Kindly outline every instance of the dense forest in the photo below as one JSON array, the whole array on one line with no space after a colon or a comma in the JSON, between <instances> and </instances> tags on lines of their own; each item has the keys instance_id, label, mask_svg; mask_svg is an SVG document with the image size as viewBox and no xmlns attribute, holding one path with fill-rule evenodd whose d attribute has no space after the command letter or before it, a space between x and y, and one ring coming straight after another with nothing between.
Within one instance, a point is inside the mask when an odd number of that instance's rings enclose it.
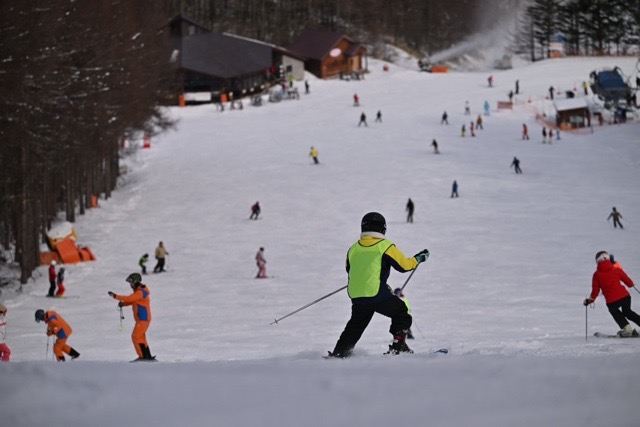
<instances>
[{"instance_id":1,"label":"dense forest","mask_svg":"<svg viewBox=\"0 0 640 427\"><path fill-rule=\"evenodd\" d=\"M528 5L519 25L520 29L517 39L520 52L527 53L531 60L535 60L549 57L550 44L558 39L565 43L565 52L570 55L580 55L627 54L634 49L635 53L640 46L640 0L531 0Z\"/></svg>"},{"instance_id":2,"label":"dense forest","mask_svg":"<svg viewBox=\"0 0 640 427\"><path fill-rule=\"evenodd\" d=\"M166 28L166 9L154 6L153 2L128 0L101 2L20 0L0 2L0 141L0 246L13 256L0 262L15 261L21 266L21 283L25 282L39 263L39 248L52 221L61 213L71 222L89 206L91 195L109 197L119 173L119 142L127 132L162 127L168 125L157 107L163 86L168 85L172 76L168 64Z\"/></svg>"},{"instance_id":3,"label":"dense forest","mask_svg":"<svg viewBox=\"0 0 640 427\"><path fill-rule=\"evenodd\" d=\"M522 0L490 0L486 1L464 0L291 0L172 0L172 11L182 13L216 31L226 31L286 46L304 29L310 27L322 27L337 31L344 31L352 36L372 45L380 41L386 41L413 51L430 52L446 47L477 29L475 17L485 8L501 8L506 10L508 6L523 4Z\"/></svg>"}]
</instances>

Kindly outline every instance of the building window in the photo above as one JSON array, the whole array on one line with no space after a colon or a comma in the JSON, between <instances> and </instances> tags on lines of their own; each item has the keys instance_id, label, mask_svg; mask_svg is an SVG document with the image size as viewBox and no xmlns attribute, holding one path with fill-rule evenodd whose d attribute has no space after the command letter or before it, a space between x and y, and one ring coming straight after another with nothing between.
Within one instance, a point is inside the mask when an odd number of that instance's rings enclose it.
<instances>
[{"instance_id":1,"label":"building window","mask_svg":"<svg viewBox=\"0 0 640 427\"><path fill-rule=\"evenodd\" d=\"M286 68L286 72L289 73L293 71L293 66L291 65L287 65Z\"/></svg>"}]
</instances>

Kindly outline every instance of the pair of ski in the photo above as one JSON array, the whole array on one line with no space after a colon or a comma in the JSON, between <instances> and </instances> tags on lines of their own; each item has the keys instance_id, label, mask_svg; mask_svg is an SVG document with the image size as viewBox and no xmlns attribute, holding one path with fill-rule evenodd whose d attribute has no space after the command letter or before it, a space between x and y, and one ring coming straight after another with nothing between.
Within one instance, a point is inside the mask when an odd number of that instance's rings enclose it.
<instances>
[{"instance_id":1,"label":"pair of ski","mask_svg":"<svg viewBox=\"0 0 640 427\"><path fill-rule=\"evenodd\" d=\"M593 335L594 337L603 338L618 338L622 339L631 338L640 338L640 335L636 334L629 336L623 336L616 334L608 334L599 332L595 332Z\"/></svg>"},{"instance_id":2,"label":"pair of ski","mask_svg":"<svg viewBox=\"0 0 640 427\"><path fill-rule=\"evenodd\" d=\"M449 350L446 348L441 348L431 352L430 354L436 355L441 354L448 354ZM329 350L327 355L321 356L325 359L326 359L343 358L341 357L337 357L332 354ZM397 353L393 353L388 351L388 352L383 353L383 355L389 355L410 354L415 354L413 351L409 352Z\"/></svg>"}]
</instances>

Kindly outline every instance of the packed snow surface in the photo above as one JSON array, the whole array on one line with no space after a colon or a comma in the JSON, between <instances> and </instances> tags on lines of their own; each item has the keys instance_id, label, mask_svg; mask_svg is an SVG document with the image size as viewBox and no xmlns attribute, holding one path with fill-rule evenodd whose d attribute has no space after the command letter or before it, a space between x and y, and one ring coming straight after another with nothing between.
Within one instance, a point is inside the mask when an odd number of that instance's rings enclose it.
<instances>
[{"instance_id":1,"label":"packed snow surface","mask_svg":"<svg viewBox=\"0 0 640 427\"><path fill-rule=\"evenodd\" d=\"M98 258L95 262L66 266L67 299L45 299L48 283L44 266L20 294L2 294L9 311L7 341L13 351L12 362L0 365L0 425L22 426L214 425L219 426L464 426L639 426L640 340L600 339L590 336L596 331L614 333L617 329L601 298L588 310L580 304L590 289L595 252L604 248L614 254L632 278L640 282L640 124L636 122L561 134L561 140L543 145L534 109L552 84L560 94L581 84L591 70L616 65L631 74L635 59L585 58L548 61L507 71L494 72L494 89L486 86L487 73L423 74L370 60L371 72L364 81L310 81L312 93L299 100L218 113L212 105L169 110L179 125L127 160L128 170L114 195L74 223L80 244L89 246ZM345 291L272 326L271 321L346 284L345 251L358 237L361 216L375 210L387 217L388 237L408 256L428 247L432 257L418 269L405 290L413 308L414 355L382 356L390 341L387 318L375 316L349 360L325 360L320 357L332 349L351 312ZM129 334L133 321L129 309L121 331L117 307L106 291L129 293L125 280L143 253L151 254L161 239L169 252L167 273L144 276L151 291L153 319L147 338L160 363L128 364L135 357ZM43 325L34 323L34 309L55 307L74 328L69 343L82 354L76 361L56 365L47 354ZM460 137L460 127L480 115L486 99L493 108L476 137ZM518 78L521 90L514 110L496 111L497 100L504 100ZM257 281L254 257L259 246L265 247L269 279ZM624 230L614 229L606 219L613 205L622 213ZM416 205L414 224L406 224L404 208L409 196ZM249 221L249 206L259 200L263 210L259 221ZM388 284L399 287L408 276L393 271ZM508 167L515 155L521 160L522 176ZM308 155L311 146L318 147L320 164L315 166ZM529 126L531 141L519 139L523 122ZM458 181L460 198L450 198L452 180ZM368 128L356 126L362 111L367 113ZM640 296L632 289L633 307L640 312ZM439 125L442 111L448 111L450 125ZM470 101L472 116L464 116L464 100ZM432 154L431 141L436 138L441 154ZM432 353L441 346L451 350L447 356ZM353 93L359 94L361 107L352 106ZM383 123L373 123L377 110L381 110Z\"/></svg>"}]
</instances>

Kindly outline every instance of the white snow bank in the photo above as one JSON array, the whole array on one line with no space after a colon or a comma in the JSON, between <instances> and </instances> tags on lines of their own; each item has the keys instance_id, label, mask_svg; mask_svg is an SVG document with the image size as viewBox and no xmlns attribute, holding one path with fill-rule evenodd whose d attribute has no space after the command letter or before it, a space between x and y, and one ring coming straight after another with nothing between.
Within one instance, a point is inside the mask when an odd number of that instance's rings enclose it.
<instances>
[{"instance_id":1,"label":"white snow bank","mask_svg":"<svg viewBox=\"0 0 640 427\"><path fill-rule=\"evenodd\" d=\"M638 422L635 395L639 379L636 356L602 356L590 358L472 357L414 355L410 356L357 356L350 360L322 360L316 355L303 355L292 358L240 362L128 364L75 362L59 365L32 362L0 365L0 410L3 425L15 427L52 426L125 426L138 425L161 426L308 426L381 426L523 426L631 426Z\"/></svg>"}]
</instances>

